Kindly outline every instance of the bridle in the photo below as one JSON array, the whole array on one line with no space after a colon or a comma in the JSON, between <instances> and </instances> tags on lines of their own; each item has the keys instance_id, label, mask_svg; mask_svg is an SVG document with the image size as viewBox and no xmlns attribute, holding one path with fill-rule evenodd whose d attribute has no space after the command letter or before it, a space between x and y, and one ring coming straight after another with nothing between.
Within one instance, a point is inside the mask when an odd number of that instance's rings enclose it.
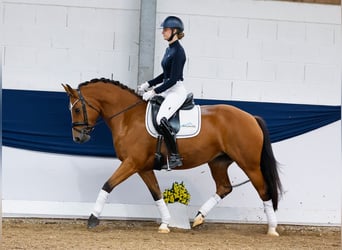
<instances>
[{"instance_id":1,"label":"bridle","mask_svg":"<svg viewBox=\"0 0 342 250\"><path fill-rule=\"evenodd\" d=\"M87 112L86 107L87 106L93 109L99 113L101 115L101 111L85 99L82 94L80 88L77 89L78 97L74 103L70 104L69 110L72 111L73 107L79 102L81 102L82 111L83 115L83 122L73 122L72 125L72 129L80 133L88 135L94 130L95 126L100 124L105 121L102 121L104 120L94 123L96 124L92 125L88 122L88 116ZM121 114L133 108L139 104L143 102L143 100L140 100L135 103L116 113L112 115L106 119L108 121ZM76 128L80 126L84 126L82 129Z\"/></svg>"},{"instance_id":2,"label":"bridle","mask_svg":"<svg viewBox=\"0 0 342 250\"><path fill-rule=\"evenodd\" d=\"M83 122L73 122L72 125L72 129L80 133L89 135L94 129L95 125L93 125L89 124L88 120L88 116L86 108L86 105L95 110L100 114L100 111L87 101L84 98L80 90L80 88L78 88L77 91L78 95L78 99L72 104L70 105L69 110L72 111L73 107L79 102L81 102L83 117ZM80 126L85 126L81 129L77 128Z\"/></svg>"}]
</instances>

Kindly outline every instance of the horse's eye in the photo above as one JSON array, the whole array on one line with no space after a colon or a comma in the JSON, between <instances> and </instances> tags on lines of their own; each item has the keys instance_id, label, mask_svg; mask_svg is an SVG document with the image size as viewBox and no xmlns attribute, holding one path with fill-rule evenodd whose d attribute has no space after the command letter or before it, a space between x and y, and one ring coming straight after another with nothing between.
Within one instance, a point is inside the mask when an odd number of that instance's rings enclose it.
<instances>
[{"instance_id":1,"label":"horse's eye","mask_svg":"<svg viewBox=\"0 0 342 250\"><path fill-rule=\"evenodd\" d=\"M76 114L80 113L80 108L75 108L75 112Z\"/></svg>"}]
</instances>

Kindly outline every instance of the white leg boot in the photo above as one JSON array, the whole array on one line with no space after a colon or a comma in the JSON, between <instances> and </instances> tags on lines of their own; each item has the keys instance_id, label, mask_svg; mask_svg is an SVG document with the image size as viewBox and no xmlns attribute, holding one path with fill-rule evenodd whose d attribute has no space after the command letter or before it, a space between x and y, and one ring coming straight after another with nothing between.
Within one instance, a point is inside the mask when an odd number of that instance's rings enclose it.
<instances>
[{"instance_id":1,"label":"white leg boot","mask_svg":"<svg viewBox=\"0 0 342 250\"><path fill-rule=\"evenodd\" d=\"M102 189L101 190L98 196L94 207L93 212L92 214L98 218L102 212L104 207L105 203L106 202L109 195L110 194Z\"/></svg>"},{"instance_id":2,"label":"white leg boot","mask_svg":"<svg viewBox=\"0 0 342 250\"><path fill-rule=\"evenodd\" d=\"M163 198L161 199L156 201L156 204L161 216L161 224L158 230L159 233L169 233L170 231L168 227L169 222L171 217L167 206Z\"/></svg>"},{"instance_id":3,"label":"white leg boot","mask_svg":"<svg viewBox=\"0 0 342 250\"><path fill-rule=\"evenodd\" d=\"M264 201L263 203L264 207L264 211L266 215L268 223L268 230L267 234L273 236L279 236L278 232L276 231L277 223L277 219L274 211L273 206L272 200L268 200L270 201Z\"/></svg>"},{"instance_id":4,"label":"white leg boot","mask_svg":"<svg viewBox=\"0 0 342 250\"><path fill-rule=\"evenodd\" d=\"M194 221L192 227L195 227L204 223L204 218L222 199L221 198L219 195L215 194L214 196L210 197L208 201L205 202L199 210L198 214L194 219Z\"/></svg>"},{"instance_id":5,"label":"white leg boot","mask_svg":"<svg viewBox=\"0 0 342 250\"><path fill-rule=\"evenodd\" d=\"M98 218L102 212L104 206L107 199L109 195L109 193L103 190L101 190L97 198L93 211L88 219L88 229L93 228L100 224L98 223L100 222Z\"/></svg>"}]
</instances>

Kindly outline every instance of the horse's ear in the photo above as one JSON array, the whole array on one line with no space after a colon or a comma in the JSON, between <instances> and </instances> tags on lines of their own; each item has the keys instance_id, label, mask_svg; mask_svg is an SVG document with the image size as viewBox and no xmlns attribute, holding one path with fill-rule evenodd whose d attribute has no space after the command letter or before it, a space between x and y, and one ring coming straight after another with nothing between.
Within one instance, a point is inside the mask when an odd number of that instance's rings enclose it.
<instances>
[{"instance_id":1,"label":"horse's ear","mask_svg":"<svg viewBox=\"0 0 342 250\"><path fill-rule=\"evenodd\" d=\"M74 89L73 91L72 87L67 84L61 84L66 92L67 92L68 96L72 97L75 96L74 93Z\"/></svg>"}]
</instances>

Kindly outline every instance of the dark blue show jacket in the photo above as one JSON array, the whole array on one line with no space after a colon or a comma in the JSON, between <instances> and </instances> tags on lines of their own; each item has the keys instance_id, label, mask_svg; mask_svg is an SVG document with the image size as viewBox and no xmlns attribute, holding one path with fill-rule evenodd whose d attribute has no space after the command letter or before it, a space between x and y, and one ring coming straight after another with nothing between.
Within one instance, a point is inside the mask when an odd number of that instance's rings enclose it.
<instances>
[{"instance_id":1,"label":"dark blue show jacket","mask_svg":"<svg viewBox=\"0 0 342 250\"><path fill-rule=\"evenodd\" d=\"M181 45L178 40L169 45L169 46L166 50L163 58L161 64L163 69L163 73L148 82L150 86L154 86L158 84L163 82L164 83L157 87L153 90L158 94L161 93L168 89L177 83L177 81L183 81L183 70L186 59L185 51Z\"/></svg>"}]
</instances>

